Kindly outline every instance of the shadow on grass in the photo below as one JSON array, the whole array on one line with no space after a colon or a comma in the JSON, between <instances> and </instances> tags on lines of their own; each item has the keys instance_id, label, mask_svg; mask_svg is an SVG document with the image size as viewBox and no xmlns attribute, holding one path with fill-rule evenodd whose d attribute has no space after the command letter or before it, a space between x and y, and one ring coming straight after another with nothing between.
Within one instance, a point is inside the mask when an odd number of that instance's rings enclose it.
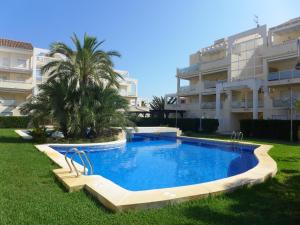
<instances>
[{"instance_id":1,"label":"shadow on grass","mask_svg":"<svg viewBox=\"0 0 300 225\"><path fill-rule=\"evenodd\" d=\"M208 205L199 205L186 208L183 215L198 222L229 225L254 224L299 224L300 218L300 175L296 175L287 179L283 184L274 179L268 180L266 183L248 188L247 187L240 189L233 193L224 195L223 198L231 200L227 210L222 211Z\"/></svg>"},{"instance_id":2,"label":"shadow on grass","mask_svg":"<svg viewBox=\"0 0 300 225\"><path fill-rule=\"evenodd\" d=\"M21 142L27 143L31 143L31 141L29 140L25 140L20 137L6 136L1 135L0 138L0 143L23 143Z\"/></svg>"}]
</instances>

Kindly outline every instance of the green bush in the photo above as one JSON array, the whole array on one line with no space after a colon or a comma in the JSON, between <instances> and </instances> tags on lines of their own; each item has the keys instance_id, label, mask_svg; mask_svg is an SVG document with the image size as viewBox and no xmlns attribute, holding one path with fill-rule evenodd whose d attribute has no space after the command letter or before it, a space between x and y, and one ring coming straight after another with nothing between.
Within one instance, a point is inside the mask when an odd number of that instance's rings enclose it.
<instances>
[{"instance_id":1,"label":"green bush","mask_svg":"<svg viewBox=\"0 0 300 225\"><path fill-rule=\"evenodd\" d=\"M45 127L37 127L39 128L34 128L31 133L31 135L33 138L35 142L42 143L46 143L47 137L49 136Z\"/></svg>"},{"instance_id":2,"label":"green bush","mask_svg":"<svg viewBox=\"0 0 300 225\"><path fill-rule=\"evenodd\" d=\"M29 124L30 118L27 116L1 116L0 119L0 128L27 128L28 124Z\"/></svg>"},{"instance_id":3,"label":"green bush","mask_svg":"<svg viewBox=\"0 0 300 225\"><path fill-rule=\"evenodd\" d=\"M290 120L241 120L240 123L240 129L244 134L245 137L263 138L268 139L273 139L289 141L290 139ZM298 127L300 127L300 120L294 120L293 123L293 139L294 141L298 141L298 137L297 133L298 131Z\"/></svg>"},{"instance_id":4,"label":"green bush","mask_svg":"<svg viewBox=\"0 0 300 225\"><path fill-rule=\"evenodd\" d=\"M147 118L143 118L139 117L141 118L136 118L134 122L135 122L136 126L144 127L151 126L166 126L175 127L176 125L176 119L174 118L165 119L153 117ZM178 118L177 121L177 127L181 129L183 131L192 131L196 132L199 131L200 125L200 119L198 118ZM214 119L202 119L201 121L202 125L202 129L207 132L215 132L218 128L218 124L219 126L218 120Z\"/></svg>"},{"instance_id":5,"label":"green bush","mask_svg":"<svg viewBox=\"0 0 300 225\"><path fill-rule=\"evenodd\" d=\"M219 124L218 120L216 119L202 119L201 122L201 126L203 131L206 132L213 132L217 131Z\"/></svg>"}]
</instances>

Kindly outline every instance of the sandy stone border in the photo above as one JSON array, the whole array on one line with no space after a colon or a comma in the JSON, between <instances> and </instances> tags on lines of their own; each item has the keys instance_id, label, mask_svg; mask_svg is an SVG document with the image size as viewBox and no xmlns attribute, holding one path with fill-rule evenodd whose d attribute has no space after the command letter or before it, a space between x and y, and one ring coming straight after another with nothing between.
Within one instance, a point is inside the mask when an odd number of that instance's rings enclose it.
<instances>
[{"instance_id":1,"label":"sandy stone border","mask_svg":"<svg viewBox=\"0 0 300 225\"><path fill-rule=\"evenodd\" d=\"M147 208L160 207L166 205L185 201L195 199L203 198L208 196L231 191L239 187L247 185L252 185L264 182L268 178L275 176L277 169L277 163L268 155L268 151L273 147L270 145L260 145L254 150L254 154L258 160L258 164L253 168L241 174L209 182L192 185L143 191L130 191L123 188L109 180L99 175L93 175L76 177L76 173L70 173L66 162L63 155L50 147L50 143L43 145L36 145L36 148L40 151L44 153L61 168L53 170L54 173L57 178L66 188L70 192L79 190L84 188L88 191L106 207L116 212L139 208ZM231 141L224 140L184 137L184 139L197 140L204 140L218 142L222 143ZM115 145L124 144L127 140L121 140L112 142L102 143L100 145ZM255 144L248 142L237 142L241 144ZM76 164L81 171L84 168L80 165Z\"/></svg>"}]
</instances>

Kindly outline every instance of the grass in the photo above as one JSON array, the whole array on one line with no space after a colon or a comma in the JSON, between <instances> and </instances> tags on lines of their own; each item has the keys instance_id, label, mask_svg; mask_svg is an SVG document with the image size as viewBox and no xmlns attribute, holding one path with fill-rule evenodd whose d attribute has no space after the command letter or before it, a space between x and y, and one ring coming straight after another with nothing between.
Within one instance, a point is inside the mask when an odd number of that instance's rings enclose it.
<instances>
[{"instance_id":1,"label":"grass","mask_svg":"<svg viewBox=\"0 0 300 225\"><path fill-rule=\"evenodd\" d=\"M276 177L262 184L247 188L241 188L232 193L184 203L159 209L143 210L116 214L109 212L84 191L73 193L67 193L63 187L55 180L51 170L57 167L43 154L37 151L32 143L23 141L10 129L0 129L0 224L40 225L55 224L63 225L70 224L90 225L97 224L168 224L172 225L209 224L239 225L244 224L281 224L285 225L292 224L299 224L300 218L300 146L287 143L275 143L264 141L264 143L275 145L270 154L278 163L279 172Z\"/></svg>"}]
</instances>

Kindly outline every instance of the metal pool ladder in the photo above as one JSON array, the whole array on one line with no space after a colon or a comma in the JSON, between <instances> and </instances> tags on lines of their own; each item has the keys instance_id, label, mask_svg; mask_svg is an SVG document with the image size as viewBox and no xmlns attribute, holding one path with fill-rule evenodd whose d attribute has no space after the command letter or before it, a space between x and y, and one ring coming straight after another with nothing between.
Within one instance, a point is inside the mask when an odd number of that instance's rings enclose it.
<instances>
[{"instance_id":1,"label":"metal pool ladder","mask_svg":"<svg viewBox=\"0 0 300 225\"><path fill-rule=\"evenodd\" d=\"M234 144L235 141L242 141L244 137L243 133L241 132L239 132L233 131L231 135L231 140Z\"/></svg>"},{"instance_id":2,"label":"metal pool ladder","mask_svg":"<svg viewBox=\"0 0 300 225\"><path fill-rule=\"evenodd\" d=\"M81 151L76 148L72 148L67 151L66 152L64 156L70 170L70 173L73 172L73 168L75 170L77 177L80 176L80 173L77 167L76 167L73 159L75 155L78 155L81 161L83 166L84 166L83 174L85 175L89 175L89 172L87 168L86 163L86 161L88 165L90 170L90 175L94 174L93 173L93 168L89 159L89 158L86 153L82 150ZM71 152L70 158L71 162L71 164L68 159L67 154L69 153ZM84 156L84 160L83 158Z\"/></svg>"}]
</instances>

